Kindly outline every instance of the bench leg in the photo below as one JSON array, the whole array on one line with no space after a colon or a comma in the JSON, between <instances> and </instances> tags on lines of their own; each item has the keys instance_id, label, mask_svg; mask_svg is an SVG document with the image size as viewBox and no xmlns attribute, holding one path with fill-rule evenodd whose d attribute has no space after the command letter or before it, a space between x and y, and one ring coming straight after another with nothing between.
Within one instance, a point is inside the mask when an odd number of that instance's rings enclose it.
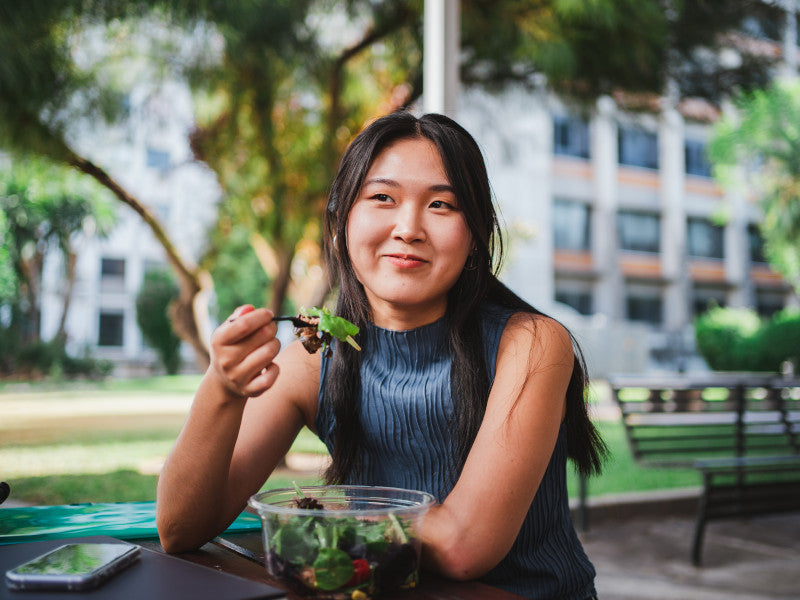
<instances>
[{"instance_id":1,"label":"bench leg","mask_svg":"<svg viewBox=\"0 0 800 600\"><path fill-rule=\"evenodd\" d=\"M699 515L695 528L692 547L692 564L697 567L701 566L701 560L702 546L704 534L705 520L701 517Z\"/></svg>"},{"instance_id":2,"label":"bench leg","mask_svg":"<svg viewBox=\"0 0 800 600\"><path fill-rule=\"evenodd\" d=\"M692 565L696 566L700 566L703 540L706 521L706 511L708 500L708 492L711 481L708 473L704 473L704 482L703 491L699 501L691 552Z\"/></svg>"},{"instance_id":3,"label":"bench leg","mask_svg":"<svg viewBox=\"0 0 800 600\"><path fill-rule=\"evenodd\" d=\"M577 518L578 516L578 527L581 532L585 532L588 531L589 525L587 503L587 487L588 485L587 476L582 473L579 476L579 502Z\"/></svg>"}]
</instances>

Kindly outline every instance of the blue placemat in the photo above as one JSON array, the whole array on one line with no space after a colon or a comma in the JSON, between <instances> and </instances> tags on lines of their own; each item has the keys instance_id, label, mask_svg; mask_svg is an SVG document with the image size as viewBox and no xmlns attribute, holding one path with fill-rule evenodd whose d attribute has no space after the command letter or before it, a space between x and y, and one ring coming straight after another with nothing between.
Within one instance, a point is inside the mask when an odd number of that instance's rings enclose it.
<instances>
[{"instance_id":1,"label":"blue placemat","mask_svg":"<svg viewBox=\"0 0 800 600\"><path fill-rule=\"evenodd\" d=\"M6 508L0 509L0 545L4 544L73 537L104 535L122 539L133 539L154 538L158 536L155 521L155 502L127 502L125 503L92 503L84 504ZM232 524L227 531L234 532L255 530L261 528L261 522L258 516L244 512Z\"/></svg>"}]
</instances>

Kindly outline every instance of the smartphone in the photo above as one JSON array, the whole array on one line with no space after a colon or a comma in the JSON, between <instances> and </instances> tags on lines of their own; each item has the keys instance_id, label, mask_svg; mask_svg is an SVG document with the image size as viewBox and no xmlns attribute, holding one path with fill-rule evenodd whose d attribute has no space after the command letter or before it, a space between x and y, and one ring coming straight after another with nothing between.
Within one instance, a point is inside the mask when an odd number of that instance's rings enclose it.
<instances>
[{"instance_id":1,"label":"smartphone","mask_svg":"<svg viewBox=\"0 0 800 600\"><path fill-rule=\"evenodd\" d=\"M19 590L84 590L96 587L121 570L133 563L141 554L141 546L124 543L68 543L20 565L6 572L6 584L10 589Z\"/></svg>"}]
</instances>

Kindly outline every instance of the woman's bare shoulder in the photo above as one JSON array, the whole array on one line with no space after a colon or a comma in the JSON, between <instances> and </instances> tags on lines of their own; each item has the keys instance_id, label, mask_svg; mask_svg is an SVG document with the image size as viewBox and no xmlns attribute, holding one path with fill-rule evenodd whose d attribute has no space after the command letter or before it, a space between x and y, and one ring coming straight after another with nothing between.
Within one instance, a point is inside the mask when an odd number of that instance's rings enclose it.
<instances>
[{"instance_id":1,"label":"woman's bare shoulder","mask_svg":"<svg viewBox=\"0 0 800 600\"><path fill-rule=\"evenodd\" d=\"M552 355L554 357L567 355L572 356L574 351L570 333L561 323L554 319L545 315L522 311L514 312L509 318L500 341L500 352L507 346L519 346L530 351L534 351L538 354Z\"/></svg>"}]
</instances>

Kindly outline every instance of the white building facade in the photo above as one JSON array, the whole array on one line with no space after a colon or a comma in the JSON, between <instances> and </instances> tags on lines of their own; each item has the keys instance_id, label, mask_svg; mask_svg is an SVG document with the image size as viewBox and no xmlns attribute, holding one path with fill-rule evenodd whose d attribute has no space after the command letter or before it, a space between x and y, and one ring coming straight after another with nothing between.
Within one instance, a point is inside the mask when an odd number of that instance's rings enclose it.
<instances>
[{"instance_id":1,"label":"white building facade","mask_svg":"<svg viewBox=\"0 0 800 600\"><path fill-rule=\"evenodd\" d=\"M80 151L107 171L123 188L153 211L186 261L196 264L204 252L209 229L215 221L221 192L214 174L192 158L188 142L193 112L190 91L178 81L154 87L139 85L128 98L129 115L123 126L86 133L78 142ZM155 352L145 344L137 324L135 302L147 269L168 268L165 253L142 218L129 207L115 200L118 224L107 238L88 235L76 241L77 252L76 279L66 326L70 353L79 354L88 349L93 356L114 361L116 375L147 373L160 369ZM41 331L43 339L49 339L56 332L63 305L63 265L53 255L46 261L43 282ZM186 346L183 351L187 369L193 368L194 356Z\"/></svg>"},{"instance_id":2,"label":"white building facade","mask_svg":"<svg viewBox=\"0 0 800 600\"><path fill-rule=\"evenodd\" d=\"M533 305L564 320L584 343L594 375L602 376L613 372L707 368L694 352L693 319L712 305L755 308L763 317L799 303L796 294L766 262L757 228L761 218L759 208L739 190L722 189L712 178L705 151L718 115L715 108L699 101L672 103L662 97L655 111L626 110L610 97L600 98L593 107L576 112L544 88L537 91L511 89L497 95L471 90L461 95L455 117L476 137L485 154L496 199L511 242L511 252L502 279ZM798 61L798 10L794 1L784 3L785 21L775 24L749 23L749 32L766 51L782 56L780 76L796 76ZM564 314L563 304L573 309Z\"/></svg>"}]
</instances>

